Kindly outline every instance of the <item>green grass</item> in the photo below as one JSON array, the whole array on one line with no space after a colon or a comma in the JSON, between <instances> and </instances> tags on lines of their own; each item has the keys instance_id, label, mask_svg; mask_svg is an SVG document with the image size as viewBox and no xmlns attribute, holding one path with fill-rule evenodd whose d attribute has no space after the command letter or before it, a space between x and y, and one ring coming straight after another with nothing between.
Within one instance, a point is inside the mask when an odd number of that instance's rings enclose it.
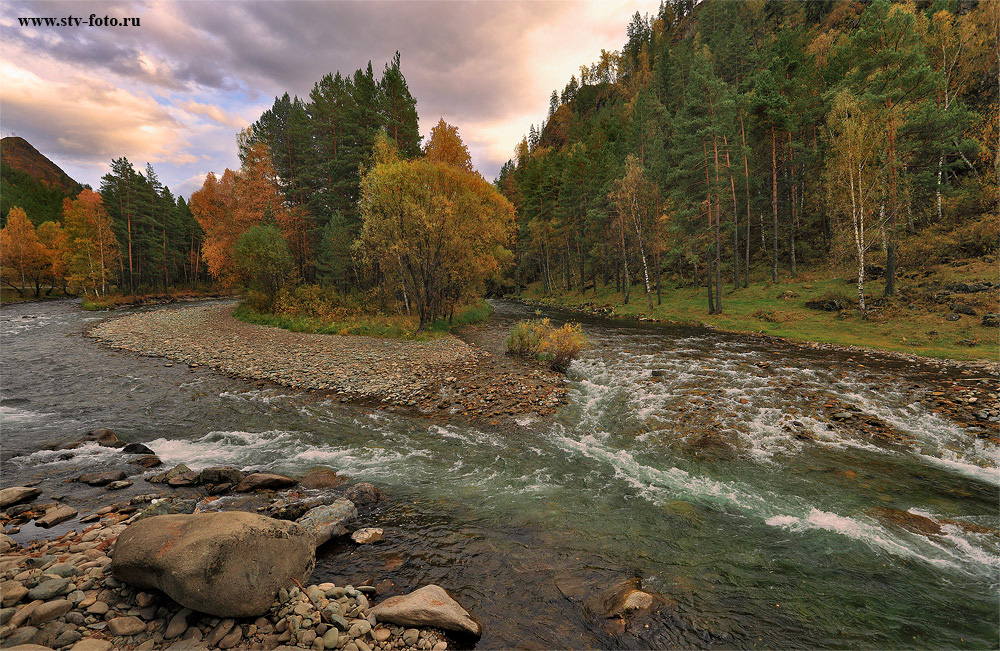
<instances>
[{"instance_id":1,"label":"green grass","mask_svg":"<svg viewBox=\"0 0 1000 651\"><path fill-rule=\"evenodd\" d=\"M242 304L234 310L233 315L240 320L249 323L286 329L295 332L341 335L358 335L374 337L426 341L447 335L453 328L486 320L493 312L493 307L483 301L478 304L467 306L457 311L451 324L445 319L439 319L430 324L421 332L417 332L419 321L416 316L400 315L365 315L332 322L313 317L267 313L262 313Z\"/></svg>"},{"instance_id":2,"label":"green grass","mask_svg":"<svg viewBox=\"0 0 1000 651\"><path fill-rule=\"evenodd\" d=\"M950 311L947 306L919 303L911 307L913 294L876 309L869 319L863 319L856 307L856 286L830 274L811 273L776 283L757 282L744 289L735 290L723 284L722 315L709 315L707 309L707 289L664 287L662 305L656 305L655 291L651 312L642 285L633 287L628 305L622 304L622 296L611 288L599 288L596 294L589 290L584 296L577 291L545 296L537 285L531 287L521 296L548 305L572 308L585 305L612 306L614 315L629 317L648 316L658 320L694 324L707 324L725 331L744 333L760 333L796 340L855 346L957 360L998 359L1000 352L997 329L981 326L979 317L964 316L952 323L944 318ZM840 314L806 308L804 302L829 295L843 295L852 307ZM960 301L972 304L980 315L985 311L997 311L995 292L959 296ZM866 297L880 297L884 285L878 281L866 283ZM969 274L958 273L952 268L939 275L946 280L969 279ZM897 288L904 289L918 281L897 280ZM973 265L969 271L974 277L981 267ZM788 292L798 296L778 298Z\"/></svg>"}]
</instances>

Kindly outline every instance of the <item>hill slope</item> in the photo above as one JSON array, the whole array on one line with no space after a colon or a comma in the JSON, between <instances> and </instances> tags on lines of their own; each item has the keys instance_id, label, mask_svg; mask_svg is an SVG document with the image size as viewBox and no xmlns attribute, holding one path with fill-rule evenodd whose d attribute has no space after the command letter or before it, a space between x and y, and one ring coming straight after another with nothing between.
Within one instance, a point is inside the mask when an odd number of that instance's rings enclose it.
<instances>
[{"instance_id":1,"label":"hill slope","mask_svg":"<svg viewBox=\"0 0 1000 651\"><path fill-rule=\"evenodd\" d=\"M23 208L30 219L37 225L45 221L56 221L60 218L63 198L77 195L83 186L67 175L64 171L21 137L7 137L0 140L0 214L5 222L9 211L14 205Z\"/></svg>"}]
</instances>

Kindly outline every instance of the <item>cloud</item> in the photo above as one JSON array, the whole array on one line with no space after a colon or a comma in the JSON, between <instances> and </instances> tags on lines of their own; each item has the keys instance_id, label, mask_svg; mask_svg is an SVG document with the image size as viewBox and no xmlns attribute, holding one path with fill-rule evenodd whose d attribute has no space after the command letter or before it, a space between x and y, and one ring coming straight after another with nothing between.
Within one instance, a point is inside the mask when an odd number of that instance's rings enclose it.
<instances>
[{"instance_id":1,"label":"cloud","mask_svg":"<svg viewBox=\"0 0 1000 651\"><path fill-rule=\"evenodd\" d=\"M148 2L5 2L0 10L4 38L0 45L4 72L1 117L4 131L17 131L59 164L70 161L88 174L119 155L152 162L166 181L185 185L209 163L221 167L236 165L234 133L257 117L274 96L287 92L304 97L324 74L338 70L348 74L372 61L376 76L398 49L409 88L417 99L423 134L441 117L458 126L483 174L492 178L531 122L539 123L546 112L550 91L563 88L570 75L596 58L601 49L616 49L625 41L625 27L635 10L655 12L659 0L573 2L557 1L459 2L454 1L320 2L298 1L246 2L155 0ZM20 28L17 16L89 16L140 17L141 27Z\"/></svg>"}]
</instances>

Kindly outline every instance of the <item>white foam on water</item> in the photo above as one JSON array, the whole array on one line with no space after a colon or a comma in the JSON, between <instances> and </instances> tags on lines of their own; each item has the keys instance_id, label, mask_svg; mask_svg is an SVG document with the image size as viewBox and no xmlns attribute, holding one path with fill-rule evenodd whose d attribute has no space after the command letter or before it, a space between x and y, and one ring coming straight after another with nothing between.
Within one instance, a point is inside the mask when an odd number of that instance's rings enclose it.
<instances>
[{"instance_id":1,"label":"white foam on water","mask_svg":"<svg viewBox=\"0 0 1000 651\"><path fill-rule=\"evenodd\" d=\"M0 406L0 424L9 425L15 423L25 423L35 421L45 417L51 416L51 414L32 411L9 406Z\"/></svg>"}]
</instances>

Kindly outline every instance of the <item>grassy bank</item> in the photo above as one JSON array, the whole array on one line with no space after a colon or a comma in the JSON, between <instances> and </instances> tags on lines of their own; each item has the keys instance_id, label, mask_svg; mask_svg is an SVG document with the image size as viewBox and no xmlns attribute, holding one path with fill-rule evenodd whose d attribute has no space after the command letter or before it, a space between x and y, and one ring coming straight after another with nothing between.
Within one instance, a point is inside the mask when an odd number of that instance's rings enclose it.
<instances>
[{"instance_id":1,"label":"grassy bank","mask_svg":"<svg viewBox=\"0 0 1000 651\"><path fill-rule=\"evenodd\" d=\"M861 318L856 306L856 286L831 273L801 273L797 279L786 279L776 284L757 282L744 289L733 290L731 283L723 286L723 314L708 315L706 288L663 286L662 304L658 305L654 291L651 311L642 285L633 287L628 305L623 304L621 294L602 286L595 292L564 291L554 295L545 295L537 283L522 293L522 298L557 307L613 310L615 316L648 317L657 320L710 325L721 330L743 333L760 333L796 340L855 346L941 358L963 360L986 359L997 361L1000 356L1000 339L998 329L981 325L981 317L963 315L956 321L946 320L956 302L971 306L979 314L998 311L996 289L979 293L942 295L942 288L950 282L972 282L983 278L995 280L995 265L979 261L937 269L927 276L922 273L896 280L899 296L874 308L867 319ZM806 301L838 298L846 303L848 309L828 312L805 307ZM866 296L874 299L882 295L882 281L866 283Z\"/></svg>"},{"instance_id":2,"label":"grassy bank","mask_svg":"<svg viewBox=\"0 0 1000 651\"><path fill-rule=\"evenodd\" d=\"M418 333L419 320L416 316L406 315L360 315L335 321L331 321L309 316L263 313L243 304L237 307L233 314L236 318L248 323L282 328L295 332L299 332L340 335L359 335L384 338L392 338L424 341L447 335L452 328L485 320L492 314L493 309L488 303L484 302L458 309L451 323L444 319L437 320Z\"/></svg>"}]
</instances>

